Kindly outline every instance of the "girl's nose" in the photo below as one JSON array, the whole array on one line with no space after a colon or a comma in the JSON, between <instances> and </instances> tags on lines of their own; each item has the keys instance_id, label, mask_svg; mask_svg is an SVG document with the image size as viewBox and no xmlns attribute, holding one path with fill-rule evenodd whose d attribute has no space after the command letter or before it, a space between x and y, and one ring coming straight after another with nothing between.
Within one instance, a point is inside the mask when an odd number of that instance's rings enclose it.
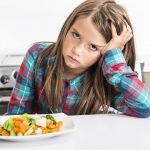
<instances>
[{"instance_id":1,"label":"girl's nose","mask_svg":"<svg viewBox=\"0 0 150 150\"><path fill-rule=\"evenodd\" d=\"M80 44L75 45L72 50L73 53L78 56L82 56L81 55L84 49L84 45L80 43Z\"/></svg>"}]
</instances>

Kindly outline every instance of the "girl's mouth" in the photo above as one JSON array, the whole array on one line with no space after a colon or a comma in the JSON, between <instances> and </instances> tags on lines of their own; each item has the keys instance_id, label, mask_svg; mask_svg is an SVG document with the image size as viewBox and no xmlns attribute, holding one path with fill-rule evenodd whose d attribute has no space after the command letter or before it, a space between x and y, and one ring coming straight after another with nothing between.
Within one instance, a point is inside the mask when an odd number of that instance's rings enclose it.
<instances>
[{"instance_id":1,"label":"girl's mouth","mask_svg":"<svg viewBox=\"0 0 150 150\"><path fill-rule=\"evenodd\" d=\"M67 55L70 61L74 63L79 63L77 60L72 57Z\"/></svg>"}]
</instances>

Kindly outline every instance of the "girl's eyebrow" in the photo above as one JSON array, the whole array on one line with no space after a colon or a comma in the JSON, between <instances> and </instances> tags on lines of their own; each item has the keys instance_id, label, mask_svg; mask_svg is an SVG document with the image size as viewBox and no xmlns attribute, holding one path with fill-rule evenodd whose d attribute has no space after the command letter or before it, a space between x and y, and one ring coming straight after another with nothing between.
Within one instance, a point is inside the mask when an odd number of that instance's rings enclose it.
<instances>
[{"instance_id":1,"label":"girl's eyebrow","mask_svg":"<svg viewBox=\"0 0 150 150\"><path fill-rule=\"evenodd\" d=\"M74 31L78 33L78 31L74 28L72 28Z\"/></svg>"},{"instance_id":2,"label":"girl's eyebrow","mask_svg":"<svg viewBox=\"0 0 150 150\"><path fill-rule=\"evenodd\" d=\"M105 45L101 45L91 44L97 47L101 47L100 48L107 46ZM80 35L80 33L74 28L72 28L72 29L82 37L82 35ZM89 43L91 43L90 41Z\"/></svg>"}]
</instances>

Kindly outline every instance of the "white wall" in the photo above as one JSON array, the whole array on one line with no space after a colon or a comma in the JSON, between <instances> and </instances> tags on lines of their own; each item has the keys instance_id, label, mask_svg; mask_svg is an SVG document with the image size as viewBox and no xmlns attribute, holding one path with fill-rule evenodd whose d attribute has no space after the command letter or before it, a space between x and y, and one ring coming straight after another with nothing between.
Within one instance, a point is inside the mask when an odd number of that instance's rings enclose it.
<instances>
[{"instance_id":1,"label":"white wall","mask_svg":"<svg viewBox=\"0 0 150 150\"><path fill-rule=\"evenodd\" d=\"M79 3L83 2L83 0L0 0L0 54L19 54L24 54L27 50L30 44L34 42L41 41L56 41L59 32L61 27L68 15Z\"/></svg>"},{"instance_id":2,"label":"white wall","mask_svg":"<svg viewBox=\"0 0 150 150\"><path fill-rule=\"evenodd\" d=\"M34 42L41 41L54 41L56 40L61 27L68 15L78 4L85 0L0 0L0 54L24 54L27 50L30 44ZM133 25L137 51L138 53L138 59L143 59L150 64L150 60L148 60L148 56L150 56L150 49L149 51L150 44L149 40L150 28L150 19L149 15L150 13L149 0L140 1L122 0L116 0L118 3L123 5L126 9L131 19Z\"/></svg>"},{"instance_id":3,"label":"white wall","mask_svg":"<svg viewBox=\"0 0 150 150\"><path fill-rule=\"evenodd\" d=\"M144 1L136 0L138 1L132 0L116 0L116 2L124 6L127 11L129 15L133 26L134 32L135 41L137 53L137 59L140 60L144 61L144 72L150 72L150 49L149 51L150 45L150 16L150 7L149 0L142 0Z\"/></svg>"}]
</instances>

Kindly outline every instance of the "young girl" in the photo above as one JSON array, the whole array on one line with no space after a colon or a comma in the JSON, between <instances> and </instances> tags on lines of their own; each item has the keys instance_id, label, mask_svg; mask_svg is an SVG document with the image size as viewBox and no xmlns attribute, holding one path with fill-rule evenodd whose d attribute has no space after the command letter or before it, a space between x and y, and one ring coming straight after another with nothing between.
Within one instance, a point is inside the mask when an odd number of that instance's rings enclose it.
<instances>
[{"instance_id":1,"label":"young girl","mask_svg":"<svg viewBox=\"0 0 150 150\"><path fill-rule=\"evenodd\" d=\"M16 80L16 84L13 90L6 114L40 113L53 113L62 112L69 115L96 114L101 110L105 113L108 113L108 108L112 107L119 111L127 115L138 117L148 117L150 114L150 91L138 78L134 72L135 62L135 48L132 27L128 16L125 10L119 5L112 0L88 0L79 5L68 17L61 30L56 43L37 43L31 46L24 59L21 66Z\"/></svg>"}]
</instances>

